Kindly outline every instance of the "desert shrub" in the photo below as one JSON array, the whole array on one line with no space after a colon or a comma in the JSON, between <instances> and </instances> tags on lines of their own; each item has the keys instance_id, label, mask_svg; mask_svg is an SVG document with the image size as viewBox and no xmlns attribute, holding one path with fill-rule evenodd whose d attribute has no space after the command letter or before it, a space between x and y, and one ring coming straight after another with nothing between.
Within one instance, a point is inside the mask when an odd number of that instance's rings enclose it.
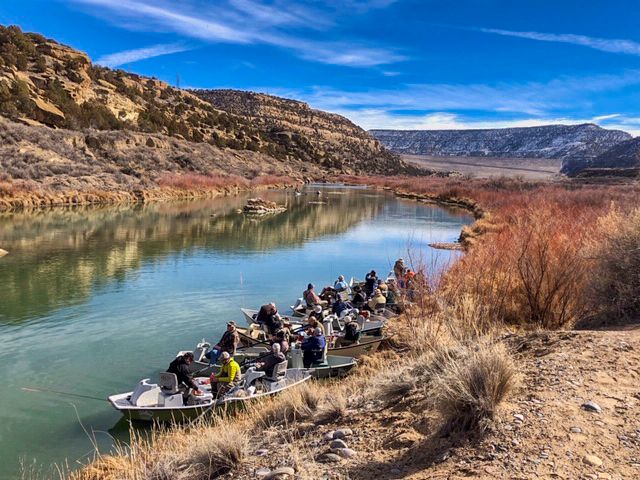
<instances>
[{"instance_id":1,"label":"desert shrub","mask_svg":"<svg viewBox=\"0 0 640 480\"><path fill-rule=\"evenodd\" d=\"M518 385L518 376L513 360L502 345L491 343L481 345L466 348L462 350L447 350L433 362L430 374L431 379L428 397L442 417L445 431L466 431L476 429L483 430L494 417L499 406Z\"/></svg>"},{"instance_id":2,"label":"desert shrub","mask_svg":"<svg viewBox=\"0 0 640 480\"><path fill-rule=\"evenodd\" d=\"M628 213L624 213L617 209L613 209L609 214L599 219L597 231L599 235L590 243L590 252L595 260L595 267L590 277L590 290L593 296L594 310L606 323L614 323L640 320L640 207Z\"/></svg>"}]
</instances>

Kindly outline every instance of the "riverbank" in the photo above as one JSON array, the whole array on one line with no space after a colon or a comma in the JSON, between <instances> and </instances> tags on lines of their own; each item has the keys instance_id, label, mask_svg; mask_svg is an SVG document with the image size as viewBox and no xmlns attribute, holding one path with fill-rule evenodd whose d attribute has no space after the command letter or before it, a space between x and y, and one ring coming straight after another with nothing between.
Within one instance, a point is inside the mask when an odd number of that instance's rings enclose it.
<instances>
[{"instance_id":1,"label":"riverbank","mask_svg":"<svg viewBox=\"0 0 640 480\"><path fill-rule=\"evenodd\" d=\"M464 256L420 295L412 308L391 323L388 333L394 334L390 348L362 361L355 374L337 383L315 385L256 406L256 410L228 419L223 417L194 429L178 429L159 436L153 446L139 439L119 455L98 458L93 464L71 475L73 479L152 478L152 474L179 480L187 470L190 478L211 478L228 471L235 478L255 478L260 469L292 468L301 478L371 478L452 478L460 475L482 478L507 478L554 474L572 478L587 475L603 478L632 475L638 468L634 462L637 445L624 427L637 420L629 409L637 403L631 387L640 365L634 346L638 340L634 332L581 334L563 331L596 319L613 319L623 306L602 301L611 283L601 284L618 260L616 238L633 238L640 213L634 213L638 191L636 184L622 188L561 186L513 181L457 183L447 180L362 178L361 183L432 199L469 199L487 223L473 227L477 233ZM598 403L605 415L615 415L622 423L588 412L582 405L590 400ZM345 445L331 444L329 433L343 429ZM632 300L625 311L631 321L635 313ZM588 352L591 364L587 367L580 351ZM619 448L620 434L625 438L624 449ZM626 265L628 271L634 272L637 265Z\"/></svg>"},{"instance_id":2,"label":"riverbank","mask_svg":"<svg viewBox=\"0 0 640 480\"><path fill-rule=\"evenodd\" d=\"M238 195L243 192L276 189L292 188L303 184L303 181L286 176L260 176L250 180L235 176L220 175L212 176L188 174L161 177L158 185L147 189L121 190L95 190L91 191L65 190L61 191L35 187L28 188L23 185L15 185L0 182L0 211L27 210L63 206L98 205L108 205L159 202L201 198L212 198L220 196Z\"/></svg>"}]
</instances>

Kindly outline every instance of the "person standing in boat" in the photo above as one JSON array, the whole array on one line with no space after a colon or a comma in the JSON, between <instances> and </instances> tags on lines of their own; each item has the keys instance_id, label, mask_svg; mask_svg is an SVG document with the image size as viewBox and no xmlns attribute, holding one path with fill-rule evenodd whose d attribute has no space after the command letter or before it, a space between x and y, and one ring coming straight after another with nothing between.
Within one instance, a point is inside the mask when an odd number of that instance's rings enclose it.
<instances>
[{"instance_id":1,"label":"person standing in boat","mask_svg":"<svg viewBox=\"0 0 640 480\"><path fill-rule=\"evenodd\" d=\"M166 372L175 374L179 385L183 384L187 387L193 389L193 395L201 395L202 393L189 372L189 367L194 359L193 353L188 352L183 355L176 357L170 364Z\"/></svg>"},{"instance_id":2,"label":"person standing in boat","mask_svg":"<svg viewBox=\"0 0 640 480\"><path fill-rule=\"evenodd\" d=\"M236 385L240 378L240 367L239 365L228 352L222 352L219 358L222 365L218 373L216 374L212 374L210 378L212 395L216 396L223 395Z\"/></svg>"},{"instance_id":3,"label":"person standing in boat","mask_svg":"<svg viewBox=\"0 0 640 480\"><path fill-rule=\"evenodd\" d=\"M368 296L372 296L374 293L378 283L378 279L377 274L375 270L371 270L365 277L365 294Z\"/></svg>"},{"instance_id":4,"label":"person standing in boat","mask_svg":"<svg viewBox=\"0 0 640 480\"><path fill-rule=\"evenodd\" d=\"M271 348L272 348L271 353L268 354L260 359L256 364L256 371L264 371L267 377L272 377L274 369L277 364L281 363L286 361L286 357L281 351L279 343L274 343Z\"/></svg>"},{"instance_id":5,"label":"person standing in boat","mask_svg":"<svg viewBox=\"0 0 640 480\"><path fill-rule=\"evenodd\" d=\"M217 344L213 346L211 350L205 354L205 357L209 359L211 364L215 364L218 358L222 352L227 352L233 356L236 352L236 348L240 342L240 338L236 330L236 323L230 320L227 324L227 329Z\"/></svg>"},{"instance_id":6,"label":"person standing in boat","mask_svg":"<svg viewBox=\"0 0 640 480\"><path fill-rule=\"evenodd\" d=\"M326 340L320 328L315 328L312 335L303 340L301 346L303 353L303 362L304 368L310 368L315 363L322 362L326 345Z\"/></svg>"}]
</instances>

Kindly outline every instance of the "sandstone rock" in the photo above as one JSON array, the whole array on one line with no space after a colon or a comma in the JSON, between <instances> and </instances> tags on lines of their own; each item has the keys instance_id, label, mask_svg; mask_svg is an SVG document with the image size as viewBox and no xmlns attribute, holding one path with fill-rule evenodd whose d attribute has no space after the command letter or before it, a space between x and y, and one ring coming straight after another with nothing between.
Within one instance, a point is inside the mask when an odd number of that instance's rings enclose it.
<instances>
[{"instance_id":1,"label":"sandstone rock","mask_svg":"<svg viewBox=\"0 0 640 480\"><path fill-rule=\"evenodd\" d=\"M290 467L278 467L265 476L265 480L278 479L284 479L295 476L295 470Z\"/></svg>"},{"instance_id":2,"label":"sandstone rock","mask_svg":"<svg viewBox=\"0 0 640 480\"><path fill-rule=\"evenodd\" d=\"M353 435L353 431L351 429L347 428L342 428L337 430L336 430L333 435L334 440L335 439L344 439L345 437Z\"/></svg>"},{"instance_id":3,"label":"sandstone rock","mask_svg":"<svg viewBox=\"0 0 640 480\"><path fill-rule=\"evenodd\" d=\"M586 410L591 412L600 413L602 412L602 408L596 403L592 401L589 401L582 404L582 408Z\"/></svg>"},{"instance_id":4,"label":"sandstone rock","mask_svg":"<svg viewBox=\"0 0 640 480\"><path fill-rule=\"evenodd\" d=\"M585 455L583 458L583 462L589 465L597 467L602 466L603 462L600 458L594 455Z\"/></svg>"},{"instance_id":5,"label":"sandstone rock","mask_svg":"<svg viewBox=\"0 0 640 480\"><path fill-rule=\"evenodd\" d=\"M573 433L582 433L582 429L579 427L571 427L570 431Z\"/></svg>"},{"instance_id":6,"label":"sandstone rock","mask_svg":"<svg viewBox=\"0 0 640 480\"><path fill-rule=\"evenodd\" d=\"M333 440L330 444L330 448L332 449L335 449L348 448L347 444L342 440L340 439L335 439L337 440Z\"/></svg>"},{"instance_id":7,"label":"sandstone rock","mask_svg":"<svg viewBox=\"0 0 640 480\"><path fill-rule=\"evenodd\" d=\"M271 473L270 469L266 468L262 467L264 468L260 468L255 471L255 475L260 478L264 478L265 477Z\"/></svg>"}]
</instances>

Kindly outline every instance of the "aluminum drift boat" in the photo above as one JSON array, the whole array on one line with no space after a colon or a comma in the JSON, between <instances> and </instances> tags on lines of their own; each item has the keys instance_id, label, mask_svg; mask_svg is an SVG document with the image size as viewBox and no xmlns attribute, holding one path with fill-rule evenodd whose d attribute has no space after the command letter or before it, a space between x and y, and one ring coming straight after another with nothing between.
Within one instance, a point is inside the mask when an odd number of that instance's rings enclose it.
<instances>
[{"instance_id":1,"label":"aluminum drift boat","mask_svg":"<svg viewBox=\"0 0 640 480\"><path fill-rule=\"evenodd\" d=\"M357 360L353 357L337 355L325 355L323 361L312 365L309 369L305 369L315 378L320 379L334 377L344 377L351 369L357 365ZM194 360L189 366L189 373L204 376L209 376L213 373L217 373L220 369L220 365L210 365L204 355L210 347L209 343L204 341L198 344L194 352ZM264 348L258 346L240 350L232 357L240 364L243 370L250 364L261 356L268 353ZM302 353L301 349L293 347L287 354L288 366L291 369L303 369ZM176 356L184 355L188 351L180 351Z\"/></svg>"},{"instance_id":2,"label":"aluminum drift boat","mask_svg":"<svg viewBox=\"0 0 640 480\"><path fill-rule=\"evenodd\" d=\"M363 335L358 343L348 345L339 337L334 340L333 345L329 344L328 355L335 356L342 356L358 358L364 355L368 355L374 353L379 347L381 342L387 337L370 335ZM244 352L246 348L260 349L264 352L268 352L269 347L263 342L267 341L265 332L260 329L257 324L253 325L259 328L249 329L237 327L236 330L239 335L242 345L241 350Z\"/></svg>"},{"instance_id":3,"label":"aluminum drift boat","mask_svg":"<svg viewBox=\"0 0 640 480\"><path fill-rule=\"evenodd\" d=\"M171 373L161 373L159 384L150 383L148 379L141 380L133 391L114 395L108 397L109 402L128 419L136 421L177 422L192 420L212 409L241 404L281 392L309 380L312 375L305 369L287 369L286 362L275 367L272 377L267 377L264 372L258 372L253 368L248 369L239 384L224 395L217 398L212 394L209 379L199 377L194 379L203 395L194 396L190 389L185 392L179 388L176 375Z\"/></svg>"},{"instance_id":4,"label":"aluminum drift boat","mask_svg":"<svg viewBox=\"0 0 640 480\"><path fill-rule=\"evenodd\" d=\"M377 315L371 315L368 319L359 314L356 320L359 324L361 334L374 335L380 335L382 328L388 320L385 316ZM348 320L346 316L339 318L335 315L329 314L322 323L330 322L332 331L339 336ZM256 316L259 310L240 308L250 328L254 328ZM286 317L282 318L289 321L291 330L295 330L300 329L306 325L306 317L293 322Z\"/></svg>"}]
</instances>

